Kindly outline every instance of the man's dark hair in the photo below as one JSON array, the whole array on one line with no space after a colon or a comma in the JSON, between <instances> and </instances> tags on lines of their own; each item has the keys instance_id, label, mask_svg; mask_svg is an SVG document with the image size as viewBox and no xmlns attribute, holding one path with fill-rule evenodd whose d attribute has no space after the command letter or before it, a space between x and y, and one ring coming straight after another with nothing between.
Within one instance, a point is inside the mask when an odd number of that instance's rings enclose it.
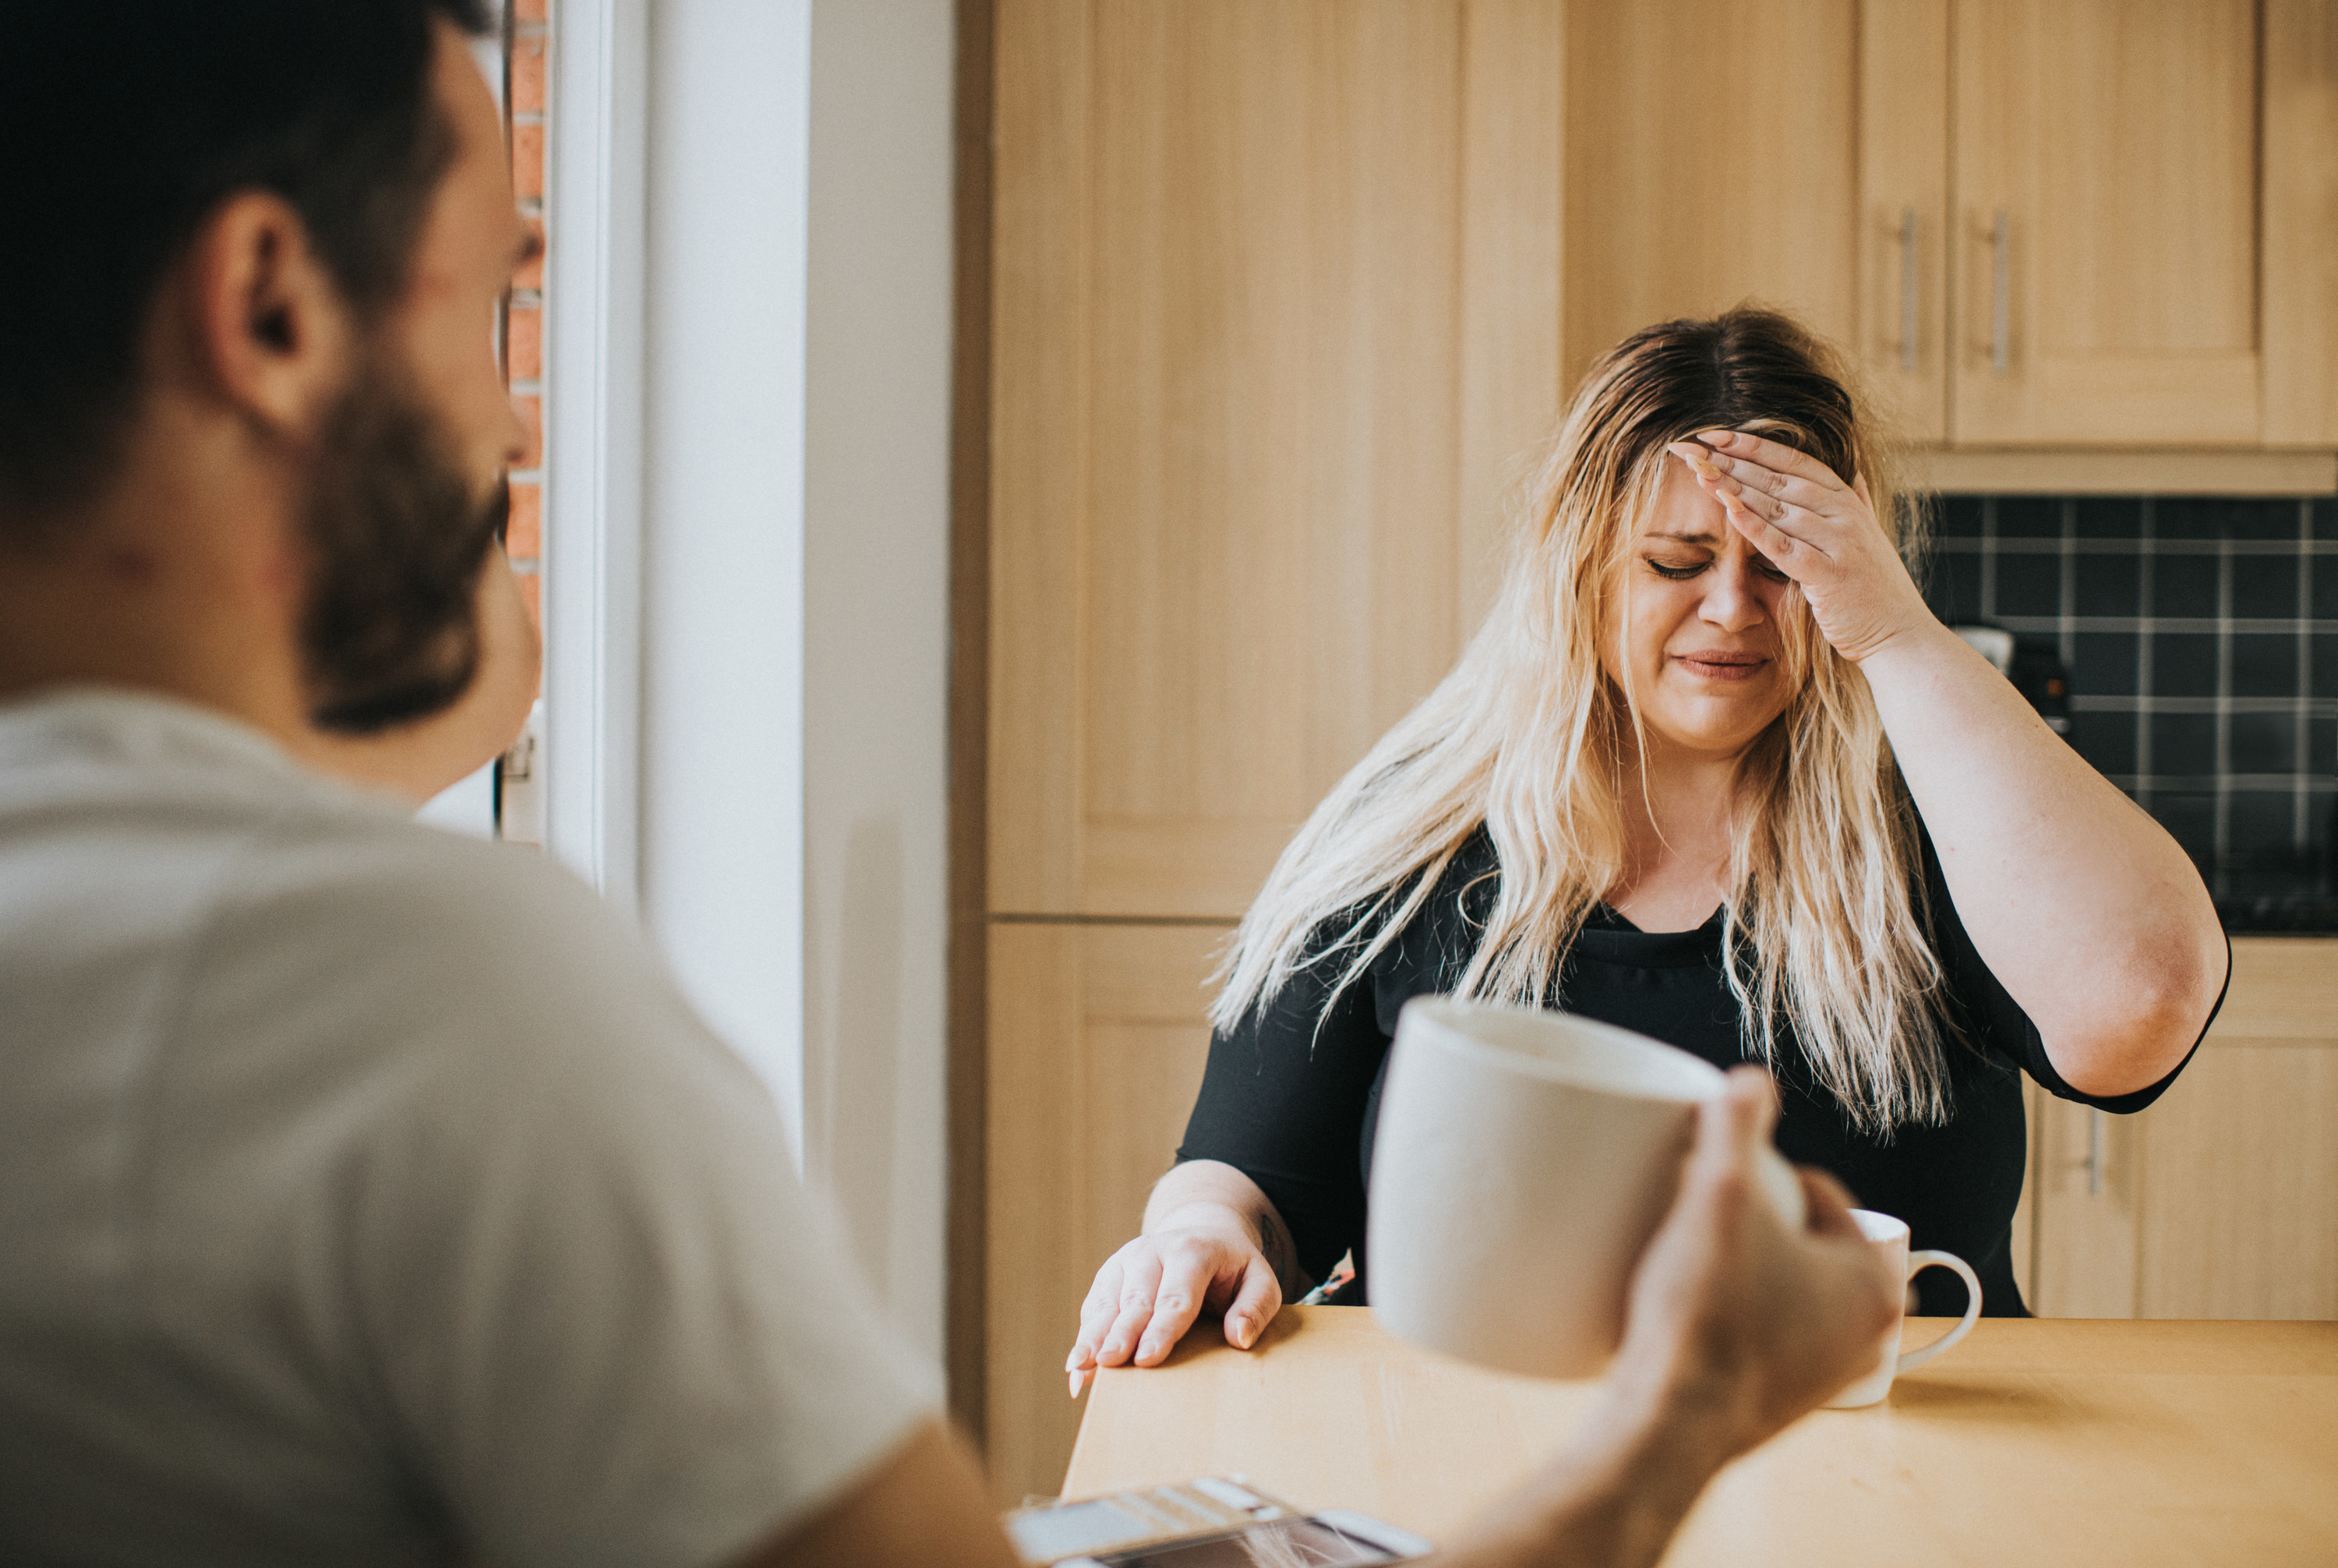
<instances>
[{"instance_id":1,"label":"man's dark hair","mask_svg":"<svg viewBox=\"0 0 2338 1568\"><path fill-rule=\"evenodd\" d=\"M140 342L161 278L220 202L244 190L271 191L299 211L313 245L354 310L368 316L400 294L425 213L453 152L453 132L432 95L433 20L443 16L475 34L486 26L477 0L0 0L0 518L70 505L102 482L138 400Z\"/></svg>"}]
</instances>

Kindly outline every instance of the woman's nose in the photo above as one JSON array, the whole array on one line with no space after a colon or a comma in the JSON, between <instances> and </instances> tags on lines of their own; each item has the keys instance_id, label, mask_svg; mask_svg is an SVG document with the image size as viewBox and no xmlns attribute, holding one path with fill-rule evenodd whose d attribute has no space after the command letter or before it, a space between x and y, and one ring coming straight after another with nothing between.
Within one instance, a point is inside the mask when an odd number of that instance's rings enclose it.
<instances>
[{"instance_id":1,"label":"woman's nose","mask_svg":"<svg viewBox=\"0 0 2338 1568\"><path fill-rule=\"evenodd\" d=\"M1708 591L1701 606L1701 617L1722 631L1735 632L1761 622L1764 612L1758 595L1749 560L1718 560L1707 576Z\"/></svg>"}]
</instances>

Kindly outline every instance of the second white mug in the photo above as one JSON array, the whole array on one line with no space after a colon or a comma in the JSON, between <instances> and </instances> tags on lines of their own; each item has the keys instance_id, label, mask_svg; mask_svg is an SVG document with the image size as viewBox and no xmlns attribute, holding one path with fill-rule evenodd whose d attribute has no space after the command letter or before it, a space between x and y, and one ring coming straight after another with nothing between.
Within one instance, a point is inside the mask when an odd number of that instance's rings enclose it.
<instances>
[{"instance_id":1,"label":"second white mug","mask_svg":"<svg viewBox=\"0 0 2338 1568\"><path fill-rule=\"evenodd\" d=\"M1962 1259L1943 1250L1910 1250L1911 1229L1903 1220L1872 1210L1854 1210L1851 1212L1867 1239L1893 1259L1894 1272L1903 1286L1927 1267L1947 1267L1960 1275L1967 1285L1968 1301L1963 1319L1940 1338L1911 1352L1900 1350L1905 1316L1896 1317L1881 1342L1873 1367L1826 1403L1832 1408L1853 1408L1877 1405L1887 1396L1896 1375L1923 1364L1950 1349L1970 1331L1982 1308L1982 1291L1974 1271Z\"/></svg>"}]
</instances>

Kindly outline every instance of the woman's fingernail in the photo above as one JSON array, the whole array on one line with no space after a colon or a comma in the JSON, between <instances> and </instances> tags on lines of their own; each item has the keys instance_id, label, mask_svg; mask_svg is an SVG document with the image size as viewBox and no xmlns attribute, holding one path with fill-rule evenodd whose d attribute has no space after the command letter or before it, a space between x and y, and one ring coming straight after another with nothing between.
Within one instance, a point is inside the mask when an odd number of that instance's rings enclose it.
<instances>
[{"instance_id":1,"label":"woman's fingernail","mask_svg":"<svg viewBox=\"0 0 2338 1568\"><path fill-rule=\"evenodd\" d=\"M1726 431L1699 432L1695 438L1700 442L1716 447L1728 446L1734 439L1734 433Z\"/></svg>"},{"instance_id":2,"label":"woman's fingernail","mask_svg":"<svg viewBox=\"0 0 2338 1568\"><path fill-rule=\"evenodd\" d=\"M1233 1317L1227 1320L1227 1328L1233 1343L1238 1348L1247 1348L1252 1329L1248 1320L1241 1317Z\"/></svg>"},{"instance_id":3,"label":"woman's fingernail","mask_svg":"<svg viewBox=\"0 0 2338 1568\"><path fill-rule=\"evenodd\" d=\"M1068 1375L1070 1396L1076 1399L1080 1396L1084 1384L1084 1374L1078 1370L1073 1370Z\"/></svg>"}]
</instances>

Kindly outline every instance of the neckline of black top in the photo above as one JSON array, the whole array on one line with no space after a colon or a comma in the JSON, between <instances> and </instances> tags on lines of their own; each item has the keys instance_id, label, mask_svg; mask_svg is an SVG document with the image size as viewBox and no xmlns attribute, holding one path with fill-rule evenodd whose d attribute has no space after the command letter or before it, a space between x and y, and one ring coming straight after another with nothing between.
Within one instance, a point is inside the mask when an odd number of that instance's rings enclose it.
<instances>
[{"instance_id":1,"label":"neckline of black top","mask_svg":"<svg viewBox=\"0 0 2338 1568\"><path fill-rule=\"evenodd\" d=\"M1604 903L1596 906L1578 933L1571 956L1607 964L1643 968L1680 968L1704 966L1715 963L1720 956L1723 914L1719 907L1700 927L1685 932L1645 933Z\"/></svg>"}]
</instances>

